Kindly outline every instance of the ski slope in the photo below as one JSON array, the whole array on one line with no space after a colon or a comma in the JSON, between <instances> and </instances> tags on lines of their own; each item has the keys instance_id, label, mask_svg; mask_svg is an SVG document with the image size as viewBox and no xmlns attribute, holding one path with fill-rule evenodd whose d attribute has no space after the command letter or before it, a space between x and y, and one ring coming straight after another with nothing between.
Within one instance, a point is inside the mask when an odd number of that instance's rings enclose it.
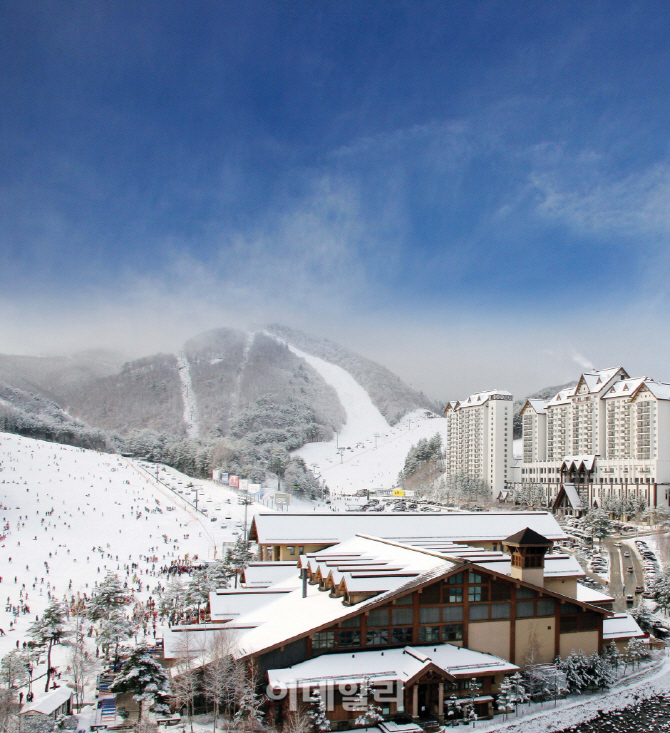
<instances>
[{"instance_id":1,"label":"ski slope","mask_svg":"<svg viewBox=\"0 0 670 733\"><path fill-rule=\"evenodd\" d=\"M410 447L422 438L431 438L437 433L444 435L446 420L424 410L417 410L408 414L392 428L376 407L363 387L344 369L300 350L289 344L289 349L309 363L337 393L347 415L347 420L336 439L328 442L309 443L295 451L327 485L333 495L352 494L359 490L390 488L395 485Z\"/></svg>"},{"instance_id":2,"label":"ski slope","mask_svg":"<svg viewBox=\"0 0 670 733\"><path fill-rule=\"evenodd\" d=\"M0 656L28 639L27 628L46 607L49 592L59 599L92 592L95 582L103 579L107 570L117 573L122 582L128 581L136 600L146 600L159 582L165 586L166 577L152 574L153 570L185 556L206 560L221 557L225 544L234 541L242 529L245 507L238 505L235 492L210 482L194 480L173 469L152 465L148 472L141 463L118 456L0 433L0 510L4 526L0 564L0 590L7 602L0 607L0 627L6 635L0 635ZM170 490L171 485L189 495L185 485L192 483L201 488L200 501L218 521L214 522L195 510L183 496ZM19 605L22 588L31 613L15 617L6 608ZM248 506L248 523L256 510L268 508L256 504ZM127 574L125 564L137 563L137 569Z\"/></svg>"}]
</instances>

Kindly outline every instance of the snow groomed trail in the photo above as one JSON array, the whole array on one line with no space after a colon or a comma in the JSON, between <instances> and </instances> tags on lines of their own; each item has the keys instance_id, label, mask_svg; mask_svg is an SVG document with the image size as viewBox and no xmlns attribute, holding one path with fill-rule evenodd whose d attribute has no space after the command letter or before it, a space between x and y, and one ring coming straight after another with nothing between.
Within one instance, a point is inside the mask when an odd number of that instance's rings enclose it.
<instances>
[{"instance_id":1,"label":"snow groomed trail","mask_svg":"<svg viewBox=\"0 0 670 733\"><path fill-rule=\"evenodd\" d=\"M190 368L187 356L184 352L177 353L177 368L181 386L181 390L183 405L183 418L187 429L187 433L190 438L197 438L199 434L199 423L197 406L190 375Z\"/></svg>"},{"instance_id":2,"label":"snow groomed trail","mask_svg":"<svg viewBox=\"0 0 670 733\"><path fill-rule=\"evenodd\" d=\"M337 495L353 494L360 490L394 487L410 447L422 438L431 438L437 433L444 434L446 420L424 410L417 410L408 414L392 428L372 401L365 389L343 368L311 355L289 344L289 349L310 364L337 393L347 417L346 423L334 440L327 442L309 443L296 451L317 474L324 479L332 494Z\"/></svg>"}]
</instances>

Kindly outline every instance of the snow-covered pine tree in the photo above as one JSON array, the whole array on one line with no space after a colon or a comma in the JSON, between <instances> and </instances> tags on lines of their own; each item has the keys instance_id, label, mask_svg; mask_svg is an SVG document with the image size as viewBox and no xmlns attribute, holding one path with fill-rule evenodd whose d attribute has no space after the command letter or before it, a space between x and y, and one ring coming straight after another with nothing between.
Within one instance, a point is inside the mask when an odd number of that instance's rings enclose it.
<instances>
[{"instance_id":1,"label":"snow-covered pine tree","mask_svg":"<svg viewBox=\"0 0 670 733\"><path fill-rule=\"evenodd\" d=\"M48 691L49 684L52 672L51 657L53 645L61 642L67 635L65 616L65 612L60 602L53 598L47 606L42 616L31 625L28 629L28 634L33 640L38 647L47 647L47 669L45 691Z\"/></svg>"},{"instance_id":2,"label":"snow-covered pine tree","mask_svg":"<svg viewBox=\"0 0 670 733\"><path fill-rule=\"evenodd\" d=\"M119 606L110 611L109 616L102 621L96 644L104 650L109 659L112 649L114 650L114 658L115 664L118 663L118 655L119 645L124 641L131 638L136 628Z\"/></svg>"},{"instance_id":3,"label":"snow-covered pine tree","mask_svg":"<svg viewBox=\"0 0 670 733\"><path fill-rule=\"evenodd\" d=\"M250 542L239 535L236 540L233 546L227 549L224 565L226 571L229 575L229 577L233 577L248 565L254 557L254 553L250 549Z\"/></svg>"},{"instance_id":4,"label":"snow-covered pine tree","mask_svg":"<svg viewBox=\"0 0 670 733\"><path fill-rule=\"evenodd\" d=\"M593 536L599 540L611 535L614 529L613 524L607 512L601 508L589 510L585 522L585 524L588 530Z\"/></svg>"},{"instance_id":5,"label":"snow-covered pine tree","mask_svg":"<svg viewBox=\"0 0 670 733\"><path fill-rule=\"evenodd\" d=\"M25 656L18 650L12 650L2 657L0 665L0 680L8 689L19 688L29 680L29 675L28 662Z\"/></svg>"},{"instance_id":6,"label":"snow-covered pine tree","mask_svg":"<svg viewBox=\"0 0 670 733\"><path fill-rule=\"evenodd\" d=\"M564 659L557 657L556 662L557 666L566 674L568 688L571 693L580 693L585 689L586 685L583 675L583 671L577 654L573 649L570 654Z\"/></svg>"},{"instance_id":7,"label":"snow-covered pine tree","mask_svg":"<svg viewBox=\"0 0 670 733\"><path fill-rule=\"evenodd\" d=\"M630 614L638 624L641 630L645 633L652 633L655 625L657 621L654 614L646 603L643 601L630 611Z\"/></svg>"},{"instance_id":8,"label":"snow-covered pine tree","mask_svg":"<svg viewBox=\"0 0 670 733\"><path fill-rule=\"evenodd\" d=\"M358 709L361 711L355 720L354 725L361 727L367 727L374 726L383 720L381 708L375 702L369 678L365 676L362 681L360 691L357 700Z\"/></svg>"},{"instance_id":9,"label":"snow-covered pine tree","mask_svg":"<svg viewBox=\"0 0 670 733\"><path fill-rule=\"evenodd\" d=\"M594 652L589 658L589 671L591 678L591 682L592 686L599 690L610 686L616 680L612 666L607 658Z\"/></svg>"},{"instance_id":10,"label":"snow-covered pine tree","mask_svg":"<svg viewBox=\"0 0 670 733\"><path fill-rule=\"evenodd\" d=\"M239 683L236 702L237 710L234 719L236 726L243 730L251 730L261 724L264 714L261 709L263 704L262 698L257 691L257 670L252 665L247 674L239 675Z\"/></svg>"},{"instance_id":11,"label":"snow-covered pine tree","mask_svg":"<svg viewBox=\"0 0 670 733\"><path fill-rule=\"evenodd\" d=\"M658 607L667 613L670 609L670 568L666 568L663 572L662 576L657 580L653 587L655 594L655 599Z\"/></svg>"},{"instance_id":12,"label":"snow-covered pine tree","mask_svg":"<svg viewBox=\"0 0 670 733\"><path fill-rule=\"evenodd\" d=\"M610 664L615 671L618 671L618 668L621 661L621 655L616 644L614 640L612 640L605 650L606 656Z\"/></svg>"},{"instance_id":13,"label":"snow-covered pine tree","mask_svg":"<svg viewBox=\"0 0 670 733\"><path fill-rule=\"evenodd\" d=\"M87 605L87 615L91 621L98 621L107 617L113 609L121 609L129 604L131 600L127 592L122 586L118 578L113 573L108 572L101 584L100 584Z\"/></svg>"},{"instance_id":14,"label":"snow-covered pine tree","mask_svg":"<svg viewBox=\"0 0 670 733\"><path fill-rule=\"evenodd\" d=\"M517 671L510 679L511 686L510 695L510 702L516 706L528 702L529 698L528 692L525 681L521 673Z\"/></svg>"},{"instance_id":15,"label":"snow-covered pine tree","mask_svg":"<svg viewBox=\"0 0 670 733\"><path fill-rule=\"evenodd\" d=\"M326 714L326 707L319 688L315 688L310 695L308 716L311 722L312 728L314 733L324 733L331 730L331 726Z\"/></svg>"},{"instance_id":16,"label":"snow-covered pine tree","mask_svg":"<svg viewBox=\"0 0 670 733\"><path fill-rule=\"evenodd\" d=\"M157 661L152 658L146 646L139 646L133 651L123 667L122 671L117 675L110 688L111 692L119 693L128 692L132 693L139 706L139 720L142 720L143 710L170 713L167 701L170 694L170 680L167 672Z\"/></svg>"},{"instance_id":17,"label":"snow-covered pine tree","mask_svg":"<svg viewBox=\"0 0 670 733\"><path fill-rule=\"evenodd\" d=\"M500 685L496 704L498 711L503 713L506 719L507 714L515 711L515 705L513 701L514 695L514 686L509 677L505 676L503 681Z\"/></svg>"}]
</instances>

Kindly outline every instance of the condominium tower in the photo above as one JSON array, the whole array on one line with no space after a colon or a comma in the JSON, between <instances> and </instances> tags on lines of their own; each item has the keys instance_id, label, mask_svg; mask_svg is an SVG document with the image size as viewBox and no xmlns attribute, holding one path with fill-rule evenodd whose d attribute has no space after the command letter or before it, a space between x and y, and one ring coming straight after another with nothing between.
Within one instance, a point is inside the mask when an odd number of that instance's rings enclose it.
<instances>
[{"instance_id":1,"label":"condominium tower","mask_svg":"<svg viewBox=\"0 0 670 733\"><path fill-rule=\"evenodd\" d=\"M498 390L491 390L473 394L465 400L449 402L445 410L447 424L446 447L446 475L459 474L485 481L496 495L504 488L511 476L513 402L511 393Z\"/></svg>"}]
</instances>

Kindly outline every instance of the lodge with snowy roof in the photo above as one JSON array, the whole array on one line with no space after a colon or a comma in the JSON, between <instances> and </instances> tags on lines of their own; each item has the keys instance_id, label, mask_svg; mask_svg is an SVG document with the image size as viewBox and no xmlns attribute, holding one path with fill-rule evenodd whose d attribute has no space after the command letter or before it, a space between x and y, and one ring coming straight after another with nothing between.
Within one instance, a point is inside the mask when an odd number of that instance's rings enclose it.
<instances>
[{"instance_id":1,"label":"lodge with snowy roof","mask_svg":"<svg viewBox=\"0 0 670 733\"><path fill-rule=\"evenodd\" d=\"M578 583L585 574L573 556L554 551L554 540L565 536L553 516L546 512L457 513L420 518L436 523L420 527L408 517L365 515L366 522L356 517L349 535L336 514L330 524L318 516L295 514L260 515L255 518L254 536L273 560L264 559L248 565L239 588L219 590L210 594L211 625L175 627L165 633L164 654L167 660L177 657L183 635L191 633L199 642L206 665L208 635L224 630L231 635L235 659L253 662L269 688L271 713L281 719L295 699L306 700L317 687L330 702L328 716L334 727L349 727L357 715L351 701L351 689L369 683L386 719L402 715L444 721L445 711L453 697L469 699L478 717L492 717L494 699L505 677L532 664L551 663L557 655L566 656L574 649L593 654L612 641L623 647L631 637L644 636L632 617L612 612L613 598ZM297 549L293 560L283 560L292 547Z\"/></svg>"},{"instance_id":2,"label":"lodge with snowy roof","mask_svg":"<svg viewBox=\"0 0 670 733\"><path fill-rule=\"evenodd\" d=\"M575 386L560 391L549 400L528 399L521 412L523 431L523 460L520 479L522 483L540 484L544 487L555 511L578 516L588 508L602 506L611 497L638 500L651 507L669 506L670 484L670 384L656 381L648 377L631 378L622 366L583 373Z\"/></svg>"}]
</instances>

